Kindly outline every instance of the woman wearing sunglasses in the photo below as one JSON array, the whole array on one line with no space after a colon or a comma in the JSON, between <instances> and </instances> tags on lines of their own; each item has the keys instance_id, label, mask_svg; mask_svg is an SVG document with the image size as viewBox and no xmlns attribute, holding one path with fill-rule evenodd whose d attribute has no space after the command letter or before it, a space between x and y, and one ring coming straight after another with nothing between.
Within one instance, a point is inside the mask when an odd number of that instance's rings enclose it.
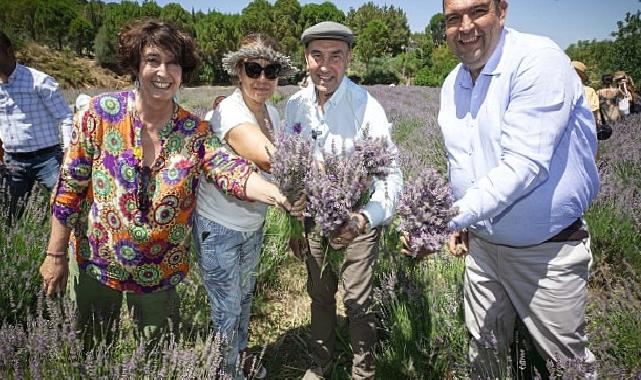
<instances>
[{"instance_id":1,"label":"woman wearing sunglasses","mask_svg":"<svg viewBox=\"0 0 641 380\"><path fill-rule=\"evenodd\" d=\"M267 207L263 204L240 201L225 194L210 184L201 181L198 193L197 212L193 231L200 258L200 267L211 304L214 327L225 335L229 344L226 359L228 372L235 369L238 358L247 347L249 319L255 281L255 273L262 245L263 229ZM230 75L238 80L238 88L215 108L211 121L213 130L220 139L242 157L256 164L266 176L270 169L268 151L273 152L275 148L273 144L274 128L279 126L280 120L277 110L266 102L273 95L279 78L296 73L288 57L280 54L277 42L271 38L260 34L250 34L243 39L239 50L227 53L223 59L223 67ZM266 375L265 367L254 365L253 360L246 360L243 369L248 377L252 366L258 367L251 376L261 378Z\"/></svg>"},{"instance_id":2,"label":"woman wearing sunglasses","mask_svg":"<svg viewBox=\"0 0 641 380\"><path fill-rule=\"evenodd\" d=\"M239 199L250 199L289 207L277 188L257 173L253 164L229 152L210 130L208 123L200 120L175 102L174 97L182 83L187 82L196 75L200 62L193 39L170 23L147 20L125 26L119 35L119 61L135 80L135 90L102 94L92 99L76 120L71 140L52 199L51 235L41 272L48 295L65 289L67 274L68 246L71 258L70 296L76 303L80 326L86 327L87 341L103 339L95 334L112 332L111 323L118 323L124 292L137 329L153 343L170 323L178 327L178 298L175 287L188 273L192 223L199 180L208 182Z\"/></svg>"}]
</instances>

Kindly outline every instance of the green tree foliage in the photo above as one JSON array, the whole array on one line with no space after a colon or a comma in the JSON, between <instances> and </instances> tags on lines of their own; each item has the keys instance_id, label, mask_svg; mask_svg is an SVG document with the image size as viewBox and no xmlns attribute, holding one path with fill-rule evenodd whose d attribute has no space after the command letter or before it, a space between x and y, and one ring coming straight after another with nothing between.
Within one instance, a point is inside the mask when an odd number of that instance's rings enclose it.
<instances>
[{"instance_id":1,"label":"green tree foliage","mask_svg":"<svg viewBox=\"0 0 641 380\"><path fill-rule=\"evenodd\" d=\"M77 16L70 24L69 27L68 38L70 42L79 56L87 54L92 51L95 35L94 29L90 22L81 16Z\"/></svg>"},{"instance_id":2,"label":"green tree foliage","mask_svg":"<svg viewBox=\"0 0 641 380\"><path fill-rule=\"evenodd\" d=\"M386 24L380 19L374 19L367 24L365 28L361 30L356 39L356 44L355 53L359 59L365 63L367 70L367 67L372 58L378 57L386 54L386 47L388 44L388 40L389 30Z\"/></svg>"},{"instance_id":3,"label":"green tree foliage","mask_svg":"<svg viewBox=\"0 0 641 380\"><path fill-rule=\"evenodd\" d=\"M274 24L272 18L272 5L266 0L254 0L247 5L241 12L240 26L241 34L246 35L252 33L264 33L268 35L274 35Z\"/></svg>"},{"instance_id":4,"label":"green tree foliage","mask_svg":"<svg viewBox=\"0 0 641 380\"><path fill-rule=\"evenodd\" d=\"M438 13L433 15L427 27L426 28L425 33L431 36L434 45L439 46L445 44L445 17L442 13Z\"/></svg>"},{"instance_id":5,"label":"green tree foliage","mask_svg":"<svg viewBox=\"0 0 641 380\"><path fill-rule=\"evenodd\" d=\"M110 68L120 73L123 73L118 66L116 54L117 48L117 36L119 31L124 24L141 17L141 8L136 2L125 0L118 4L114 3L109 3L106 8L103 22L97 34L95 42L95 55L96 59L102 66Z\"/></svg>"},{"instance_id":6,"label":"green tree foliage","mask_svg":"<svg viewBox=\"0 0 641 380\"><path fill-rule=\"evenodd\" d=\"M333 21L341 23L345 22L345 14L330 1L326 1L320 4L313 3L305 4L301 9L299 22L302 30L323 21Z\"/></svg>"},{"instance_id":7,"label":"green tree foliage","mask_svg":"<svg viewBox=\"0 0 641 380\"><path fill-rule=\"evenodd\" d=\"M350 7L346 19L346 23L353 31L357 36L361 36L367 29L370 23L375 22L379 25L384 24L386 28L386 33L383 39L372 41L371 43L377 45L381 45L381 51L392 55L396 55L402 52L404 48L408 44L410 32L405 13L402 9L391 6L380 7L371 2L364 4L356 10ZM363 38L357 38L357 45L365 40ZM372 37L371 31L367 31Z\"/></svg>"},{"instance_id":8,"label":"green tree foliage","mask_svg":"<svg viewBox=\"0 0 641 380\"><path fill-rule=\"evenodd\" d=\"M221 65L223 55L228 51L234 50L237 47L241 37L240 28L240 16L236 15L226 15L216 12L211 12L198 19L198 21L195 25L196 40L200 48L203 61L203 65L199 75L199 82L207 84L211 84L224 82L228 82L229 78L223 70Z\"/></svg>"},{"instance_id":9,"label":"green tree foliage","mask_svg":"<svg viewBox=\"0 0 641 380\"><path fill-rule=\"evenodd\" d=\"M614 43L614 50L616 51L615 62L619 68L623 69L637 81L641 80L641 11L637 11L636 14L627 13L624 20L617 23L618 29L615 33L616 39Z\"/></svg>"},{"instance_id":10,"label":"green tree foliage","mask_svg":"<svg viewBox=\"0 0 641 380\"><path fill-rule=\"evenodd\" d=\"M46 43L54 43L61 51L69 33L69 28L72 21L77 18L73 0L48 0L46 1L38 1L35 11L34 18L34 25L37 35L41 37Z\"/></svg>"},{"instance_id":11,"label":"green tree foliage","mask_svg":"<svg viewBox=\"0 0 641 380\"><path fill-rule=\"evenodd\" d=\"M415 80L415 85L437 86L441 86L446 77L456 66L459 62L456 56L455 57L446 46L439 46L433 49L431 59L431 65L424 67L418 71Z\"/></svg>"}]
</instances>

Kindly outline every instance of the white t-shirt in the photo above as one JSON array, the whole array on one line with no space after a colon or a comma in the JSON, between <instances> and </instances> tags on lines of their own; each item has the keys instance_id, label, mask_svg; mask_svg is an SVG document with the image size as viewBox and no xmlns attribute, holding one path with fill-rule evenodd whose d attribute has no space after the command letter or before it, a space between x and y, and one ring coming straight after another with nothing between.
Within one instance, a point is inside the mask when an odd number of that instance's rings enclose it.
<instances>
[{"instance_id":1,"label":"white t-shirt","mask_svg":"<svg viewBox=\"0 0 641 380\"><path fill-rule=\"evenodd\" d=\"M212 184L201 177L198 191L196 207L198 214L230 229L238 231L257 231L264 222L267 209L267 205L259 202L246 202L225 194ZM241 124L258 124L254 115L245 104L240 89L236 89L233 94L225 98L214 111L211 117L210 124L214 133L226 144L225 136L233 128ZM277 109L268 103L267 108L272 128L279 128L280 118ZM261 172L268 179L268 173Z\"/></svg>"}]
</instances>

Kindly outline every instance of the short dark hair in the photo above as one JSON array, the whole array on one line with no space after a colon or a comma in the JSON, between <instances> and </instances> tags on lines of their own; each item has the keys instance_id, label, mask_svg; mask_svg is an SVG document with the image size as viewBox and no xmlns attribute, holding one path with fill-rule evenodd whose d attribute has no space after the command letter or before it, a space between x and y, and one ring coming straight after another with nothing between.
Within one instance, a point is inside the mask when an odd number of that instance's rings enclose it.
<instances>
[{"instance_id":1,"label":"short dark hair","mask_svg":"<svg viewBox=\"0 0 641 380\"><path fill-rule=\"evenodd\" d=\"M610 74L604 74L606 75L602 75L602 83L605 85L609 85L613 83L613 76Z\"/></svg>"},{"instance_id":2,"label":"short dark hair","mask_svg":"<svg viewBox=\"0 0 641 380\"><path fill-rule=\"evenodd\" d=\"M10 39L4 32L5 31L0 30L0 48L2 48L6 51L8 51L11 47L12 49L12 43Z\"/></svg>"},{"instance_id":3,"label":"short dark hair","mask_svg":"<svg viewBox=\"0 0 641 380\"><path fill-rule=\"evenodd\" d=\"M134 80L138 73L142 53L146 46L155 46L169 50L175 57L182 69L183 82L190 82L196 77L201 61L198 50L192 37L180 29L173 23L148 19L144 19L123 27L118 36L118 61L122 69L127 71Z\"/></svg>"}]
</instances>

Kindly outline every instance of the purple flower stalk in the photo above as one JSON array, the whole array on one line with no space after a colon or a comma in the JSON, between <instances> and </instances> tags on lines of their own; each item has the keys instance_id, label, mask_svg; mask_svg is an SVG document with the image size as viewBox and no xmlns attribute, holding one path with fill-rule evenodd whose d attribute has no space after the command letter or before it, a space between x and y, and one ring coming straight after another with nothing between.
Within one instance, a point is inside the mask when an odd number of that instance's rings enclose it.
<instances>
[{"instance_id":1,"label":"purple flower stalk","mask_svg":"<svg viewBox=\"0 0 641 380\"><path fill-rule=\"evenodd\" d=\"M275 179L277 186L290 202L294 202L303 194L305 187L305 179L309 170L311 159L311 142L298 133L291 134L281 133L277 136L276 143L276 152L270 156L271 172Z\"/></svg>"},{"instance_id":2,"label":"purple flower stalk","mask_svg":"<svg viewBox=\"0 0 641 380\"><path fill-rule=\"evenodd\" d=\"M452 191L440 174L432 168L427 167L406 184L397 209L400 219L399 231L406 231L410 238L410 247L415 253L423 250L432 251L438 251L452 232L447 225L456 212L452 207L453 201Z\"/></svg>"}]
</instances>

